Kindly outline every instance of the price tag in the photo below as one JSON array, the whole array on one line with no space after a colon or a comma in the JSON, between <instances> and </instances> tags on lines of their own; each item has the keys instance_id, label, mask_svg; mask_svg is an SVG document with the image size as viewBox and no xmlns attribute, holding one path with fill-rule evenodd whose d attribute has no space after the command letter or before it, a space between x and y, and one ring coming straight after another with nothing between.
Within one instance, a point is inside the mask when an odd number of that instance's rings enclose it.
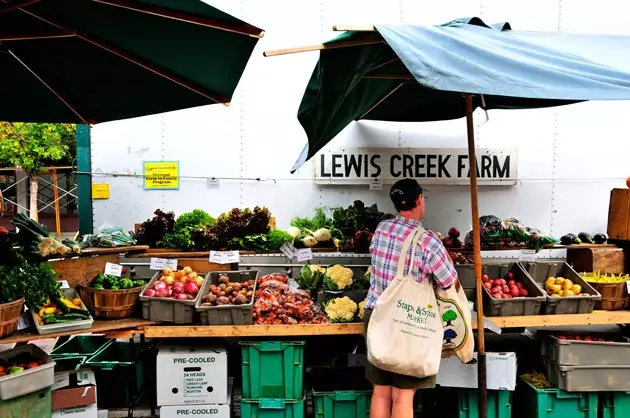
<instances>
[{"instance_id":1,"label":"price tag","mask_svg":"<svg viewBox=\"0 0 630 418\"><path fill-rule=\"evenodd\" d=\"M62 280L58 282L60 282L60 288L63 289L69 289L70 287L67 281L66 280Z\"/></svg>"},{"instance_id":2,"label":"price tag","mask_svg":"<svg viewBox=\"0 0 630 418\"><path fill-rule=\"evenodd\" d=\"M232 264L240 262L240 258L239 251L210 251L210 255L209 260L211 263L220 264Z\"/></svg>"},{"instance_id":3,"label":"price tag","mask_svg":"<svg viewBox=\"0 0 630 418\"><path fill-rule=\"evenodd\" d=\"M302 262L312 260L313 258L313 254L311 248L306 248L304 249L300 249L295 252L295 256L296 256L298 262Z\"/></svg>"},{"instance_id":4,"label":"price tag","mask_svg":"<svg viewBox=\"0 0 630 418\"><path fill-rule=\"evenodd\" d=\"M120 277L122 273L123 266L116 264L108 262L106 262L105 267L104 274L107 275L111 275L116 277Z\"/></svg>"},{"instance_id":5,"label":"price tag","mask_svg":"<svg viewBox=\"0 0 630 418\"><path fill-rule=\"evenodd\" d=\"M167 268L174 271L177 270L178 263L178 259L151 258L150 265L150 270L157 270L159 271Z\"/></svg>"},{"instance_id":6,"label":"price tag","mask_svg":"<svg viewBox=\"0 0 630 418\"><path fill-rule=\"evenodd\" d=\"M208 178L207 181L207 188L209 189L213 189L215 190L220 189L220 180L215 178Z\"/></svg>"},{"instance_id":7,"label":"price tag","mask_svg":"<svg viewBox=\"0 0 630 418\"><path fill-rule=\"evenodd\" d=\"M630 295L630 281L626 281L627 290Z\"/></svg>"},{"instance_id":8,"label":"price tag","mask_svg":"<svg viewBox=\"0 0 630 418\"><path fill-rule=\"evenodd\" d=\"M369 186L369 190L381 190L383 189L383 185L382 181L378 180L375 181L370 183Z\"/></svg>"},{"instance_id":9,"label":"price tag","mask_svg":"<svg viewBox=\"0 0 630 418\"><path fill-rule=\"evenodd\" d=\"M536 254L534 250L528 249L524 249L523 251L522 249L519 259L519 261L524 262L531 262L535 261L535 258Z\"/></svg>"},{"instance_id":10,"label":"price tag","mask_svg":"<svg viewBox=\"0 0 630 418\"><path fill-rule=\"evenodd\" d=\"M280 247L280 251L290 260L294 257L297 250L291 243L287 242L286 242Z\"/></svg>"}]
</instances>

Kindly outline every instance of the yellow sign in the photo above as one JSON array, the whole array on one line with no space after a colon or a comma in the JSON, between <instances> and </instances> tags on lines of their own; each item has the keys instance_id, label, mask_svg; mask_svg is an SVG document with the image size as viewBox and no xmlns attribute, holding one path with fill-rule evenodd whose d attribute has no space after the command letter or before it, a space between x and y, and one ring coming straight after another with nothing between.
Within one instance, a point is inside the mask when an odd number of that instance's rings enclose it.
<instances>
[{"instance_id":1,"label":"yellow sign","mask_svg":"<svg viewBox=\"0 0 630 418\"><path fill-rule=\"evenodd\" d=\"M144 189L149 190L179 189L179 161L146 161L143 163L144 175Z\"/></svg>"},{"instance_id":2,"label":"yellow sign","mask_svg":"<svg viewBox=\"0 0 630 418\"><path fill-rule=\"evenodd\" d=\"M110 185L108 184L92 184L92 198L95 199L109 199L110 197Z\"/></svg>"}]
</instances>

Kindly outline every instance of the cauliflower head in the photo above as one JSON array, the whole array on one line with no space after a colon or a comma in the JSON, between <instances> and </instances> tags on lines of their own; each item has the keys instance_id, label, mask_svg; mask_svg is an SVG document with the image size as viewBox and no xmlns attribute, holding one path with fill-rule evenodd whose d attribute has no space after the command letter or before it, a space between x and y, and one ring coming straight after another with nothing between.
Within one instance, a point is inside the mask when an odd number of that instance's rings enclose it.
<instances>
[{"instance_id":1,"label":"cauliflower head","mask_svg":"<svg viewBox=\"0 0 630 418\"><path fill-rule=\"evenodd\" d=\"M347 289L351 287L353 282L353 274L352 270L341 265L335 265L326 269L326 276L324 280L324 285L326 290L330 290L334 291Z\"/></svg>"},{"instance_id":2,"label":"cauliflower head","mask_svg":"<svg viewBox=\"0 0 630 418\"><path fill-rule=\"evenodd\" d=\"M358 317L362 319L363 320L366 301L365 299L358 304Z\"/></svg>"},{"instance_id":3,"label":"cauliflower head","mask_svg":"<svg viewBox=\"0 0 630 418\"><path fill-rule=\"evenodd\" d=\"M345 295L344 297L332 299L326 304L325 309L326 314L332 322L351 322L354 318L357 312L358 306L355 302Z\"/></svg>"}]
</instances>

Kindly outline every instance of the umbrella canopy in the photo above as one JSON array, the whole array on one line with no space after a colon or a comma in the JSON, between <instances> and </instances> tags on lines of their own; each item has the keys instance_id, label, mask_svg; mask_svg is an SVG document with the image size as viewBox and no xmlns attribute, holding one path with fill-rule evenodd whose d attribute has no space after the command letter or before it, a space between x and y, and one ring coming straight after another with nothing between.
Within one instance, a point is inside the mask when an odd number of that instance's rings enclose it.
<instances>
[{"instance_id":1,"label":"umbrella canopy","mask_svg":"<svg viewBox=\"0 0 630 418\"><path fill-rule=\"evenodd\" d=\"M474 93L473 106L488 109L517 109L556 106L587 100L630 100L630 62L624 59L624 51L630 50L630 37L573 35L568 34L512 31L508 22L490 26L477 18L456 20L440 26L379 25L371 32L346 32L321 47L320 58L309 81L297 117L308 135L308 143L295 165L293 172L313 156L352 121L362 119L388 121L417 122L457 119L466 116L461 93Z\"/></svg>"},{"instance_id":2,"label":"umbrella canopy","mask_svg":"<svg viewBox=\"0 0 630 418\"><path fill-rule=\"evenodd\" d=\"M0 103L0 120L42 122L94 123L139 116L209 104L229 102L255 46L263 31L198 0L0 0L0 88L3 92L3 99Z\"/></svg>"}]
</instances>

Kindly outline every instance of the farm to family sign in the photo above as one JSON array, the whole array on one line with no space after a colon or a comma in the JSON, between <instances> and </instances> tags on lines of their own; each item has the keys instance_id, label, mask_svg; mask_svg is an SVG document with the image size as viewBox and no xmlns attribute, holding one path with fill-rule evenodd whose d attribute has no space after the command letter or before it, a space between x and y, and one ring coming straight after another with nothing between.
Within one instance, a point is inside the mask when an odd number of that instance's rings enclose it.
<instances>
[{"instance_id":1,"label":"farm to family sign","mask_svg":"<svg viewBox=\"0 0 630 418\"><path fill-rule=\"evenodd\" d=\"M147 190L174 190L179 189L179 161L143 161L143 168L144 188Z\"/></svg>"},{"instance_id":2,"label":"farm to family sign","mask_svg":"<svg viewBox=\"0 0 630 418\"><path fill-rule=\"evenodd\" d=\"M464 148L345 148L326 151L314 157L314 180L316 184L359 185L377 183L392 183L403 178L416 178L423 184L469 184L470 166L468 159L468 150ZM509 148L476 148L478 184L483 185L514 185L518 177L518 150Z\"/></svg>"}]
</instances>

